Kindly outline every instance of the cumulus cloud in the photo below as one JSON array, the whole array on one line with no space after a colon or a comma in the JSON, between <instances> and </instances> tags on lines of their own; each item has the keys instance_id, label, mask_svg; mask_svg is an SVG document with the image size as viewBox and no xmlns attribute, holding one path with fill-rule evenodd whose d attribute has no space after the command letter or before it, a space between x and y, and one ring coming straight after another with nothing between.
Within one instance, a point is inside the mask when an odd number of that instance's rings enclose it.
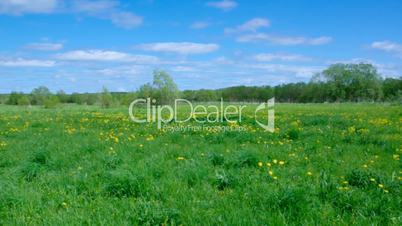
<instances>
[{"instance_id":1,"label":"cumulus cloud","mask_svg":"<svg viewBox=\"0 0 402 226\"><path fill-rule=\"evenodd\" d=\"M31 0L0 0L0 14L19 15L33 13L53 13L57 11L59 12L76 14L93 17L101 19L109 20L116 25L128 29L135 28L143 23L143 18L131 12L124 11L117 0L68 0L35 0L34 2Z\"/></svg>"},{"instance_id":2,"label":"cumulus cloud","mask_svg":"<svg viewBox=\"0 0 402 226\"><path fill-rule=\"evenodd\" d=\"M124 28L129 29L139 26L143 23L143 18L132 13L128 12L119 12L115 13L112 13L110 17L112 22L116 25Z\"/></svg>"},{"instance_id":3,"label":"cumulus cloud","mask_svg":"<svg viewBox=\"0 0 402 226\"><path fill-rule=\"evenodd\" d=\"M277 60L282 61L307 61L311 60L311 58L301 55L297 54L293 54L277 53L262 53L254 56L253 58L258 61L273 61Z\"/></svg>"},{"instance_id":4,"label":"cumulus cloud","mask_svg":"<svg viewBox=\"0 0 402 226\"><path fill-rule=\"evenodd\" d=\"M315 38L298 37L284 36L277 36L264 33L254 33L256 34L251 34L243 35L237 38L238 43L239 42L265 42L273 44L282 45L321 45L329 43L332 41L332 37L323 36Z\"/></svg>"},{"instance_id":5,"label":"cumulus cloud","mask_svg":"<svg viewBox=\"0 0 402 226\"><path fill-rule=\"evenodd\" d=\"M55 66L55 61L45 60L38 60L30 59L16 58L18 59L0 60L0 66L5 67L51 67Z\"/></svg>"},{"instance_id":6,"label":"cumulus cloud","mask_svg":"<svg viewBox=\"0 0 402 226\"><path fill-rule=\"evenodd\" d=\"M60 2L59 0L37 0L34 2L31 0L1 0L0 3L0 14L19 15L21 15L27 13L50 13L54 11L58 6Z\"/></svg>"},{"instance_id":7,"label":"cumulus cloud","mask_svg":"<svg viewBox=\"0 0 402 226\"><path fill-rule=\"evenodd\" d=\"M233 9L237 7L237 2L230 0L224 0L220 1L215 1L207 2L206 4L207 6L220 9L224 11L228 11Z\"/></svg>"},{"instance_id":8,"label":"cumulus cloud","mask_svg":"<svg viewBox=\"0 0 402 226\"><path fill-rule=\"evenodd\" d=\"M209 26L209 23L201 21L199 21L192 23L190 26L190 28L195 29L203 29Z\"/></svg>"},{"instance_id":9,"label":"cumulus cloud","mask_svg":"<svg viewBox=\"0 0 402 226\"><path fill-rule=\"evenodd\" d=\"M126 62L147 63L154 63L158 61L157 57L145 55L135 55L122 52L102 50L76 50L56 55L57 59L69 61L90 61L113 62Z\"/></svg>"},{"instance_id":10,"label":"cumulus cloud","mask_svg":"<svg viewBox=\"0 0 402 226\"><path fill-rule=\"evenodd\" d=\"M270 22L268 19L262 18L254 18L234 28L227 28L225 29L225 33L231 34L229 33L248 32L256 32L259 28L268 27L270 26Z\"/></svg>"},{"instance_id":11,"label":"cumulus cloud","mask_svg":"<svg viewBox=\"0 0 402 226\"><path fill-rule=\"evenodd\" d=\"M54 51L59 50L63 48L63 44L61 43L31 43L25 46L26 50L27 49L43 51Z\"/></svg>"},{"instance_id":12,"label":"cumulus cloud","mask_svg":"<svg viewBox=\"0 0 402 226\"><path fill-rule=\"evenodd\" d=\"M210 43L208 44L199 43L183 42L159 42L161 43L156 43L142 44L137 47L141 49L147 51L160 52L164 52L180 54L185 55L198 54L202 54L209 53L215 51L219 49L219 45Z\"/></svg>"},{"instance_id":13,"label":"cumulus cloud","mask_svg":"<svg viewBox=\"0 0 402 226\"><path fill-rule=\"evenodd\" d=\"M95 1L85 0L75 0L71 2L71 7L73 11L78 12L82 12L90 14L98 14L104 12L106 12L117 7L118 6L118 2L113 0L99 0Z\"/></svg>"},{"instance_id":14,"label":"cumulus cloud","mask_svg":"<svg viewBox=\"0 0 402 226\"><path fill-rule=\"evenodd\" d=\"M171 70L175 72L193 72L198 70L193 67L185 66L176 66L171 69Z\"/></svg>"},{"instance_id":15,"label":"cumulus cloud","mask_svg":"<svg viewBox=\"0 0 402 226\"><path fill-rule=\"evenodd\" d=\"M325 67L319 66L301 66L293 65L273 64L250 64L252 65L247 65L248 68L259 69L269 73L282 74L293 74L301 78L309 78L315 73L321 72L324 68Z\"/></svg>"},{"instance_id":16,"label":"cumulus cloud","mask_svg":"<svg viewBox=\"0 0 402 226\"><path fill-rule=\"evenodd\" d=\"M402 44L397 43L388 41L376 41L378 42L374 42L371 44L371 48L380 50L393 53L397 55L398 57L402 58Z\"/></svg>"},{"instance_id":17,"label":"cumulus cloud","mask_svg":"<svg viewBox=\"0 0 402 226\"><path fill-rule=\"evenodd\" d=\"M98 0L94 1L86 0L73 0L71 7L73 12L82 13L98 18L110 20L114 24L121 27L128 29L134 28L141 25L143 22L143 18L131 12L128 12L120 9L118 1L114 0Z\"/></svg>"}]
</instances>

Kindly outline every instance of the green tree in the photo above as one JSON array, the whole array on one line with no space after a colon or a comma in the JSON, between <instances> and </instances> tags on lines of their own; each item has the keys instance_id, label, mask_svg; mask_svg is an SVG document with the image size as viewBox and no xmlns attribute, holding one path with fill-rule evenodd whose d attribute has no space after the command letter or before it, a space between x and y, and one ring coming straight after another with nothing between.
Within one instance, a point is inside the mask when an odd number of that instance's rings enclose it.
<instances>
[{"instance_id":1,"label":"green tree","mask_svg":"<svg viewBox=\"0 0 402 226\"><path fill-rule=\"evenodd\" d=\"M177 86L172 78L169 74L164 71L155 70L153 74L153 80L152 84L148 83L143 85L138 89L137 94L138 98L152 98L156 100L158 104L165 104L170 103L179 96L179 91Z\"/></svg>"},{"instance_id":2,"label":"green tree","mask_svg":"<svg viewBox=\"0 0 402 226\"><path fill-rule=\"evenodd\" d=\"M23 95L18 99L18 105L22 106L26 106L30 105L30 99L27 97L29 96Z\"/></svg>"},{"instance_id":3,"label":"green tree","mask_svg":"<svg viewBox=\"0 0 402 226\"><path fill-rule=\"evenodd\" d=\"M104 108L109 108L114 104L114 100L113 97L106 87L104 87L103 86L102 91L100 95L100 99L99 97L101 105Z\"/></svg>"},{"instance_id":4,"label":"green tree","mask_svg":"<svg viewBox=\"0 0 402 226\"><path fill-rule=\"evenodd\" d=\"M381 78L376 69L373 65L364 63L360 63L358 64L336 64L332 65L327 69L323 71L320 78L314 78L317 80L321 80L327 83L329 91L330 98L334 101L349 101L378 100L382 97L381 82Z\"/></svg>"},{"instance_id":5,"label":"green tree","mask_svg":"<svg viewBox=\"0 0 402 226\"><path fill-rule=\"evenodd\" d=\"M50 108L55 108L60 102L58 97L54 95L50 96L46 99L45 99L43 103L44 107L49 109Z\"/></svg>"},{"instance_id":6,"label":"green tree","mask_svg":"<svg viewBox=\"0 0 402 226\"><path fill-rule=\"evenodd\" d=\"M164 71L160 71L156 70L155 72L154 70L153 80L154 98L156 98L157 102L161 104L164 104L169 103L173 101L179 96L179 91L177 86L172 78L169 74Z\"/></svg>"},{"instance_id":7,"label":"green tree","mask_svg":"<svg viewBox=\"0 0 402 226\"><path fill-rule=\"evenodd\" d=\"M24 95L21 93L15 92L11 92L11 94L10 94L6 103L6 104L11 105L18 105L18 100Z\"/></svg>"},{"instance_id":8,"label":"green tree","mask_svg":"<svg viewBox=\"0 0 402 226\"><path fill-rule=\"evenodd\" d=\"M61 103L68 103L69 98L67 94L62 90L59 90L56 94L56 95Z\"/></svg>"},{"instance_id":9,"label":"green tree","mask_svg":"<svg viewBox=\"0 0 402 226\"><path fill-rule=\"evenodd\" d=\"M393 78L388 78L383 81L382 88L385 100L401 100L402 98L402 78L397 79Z\"/></svg>"},{"instance_id":10,"label":"green tree","mask_svg":"<svg viewBox=\"0 0 402 226\"><path fill-rule=\"evenodd\" d=\"M40 86L37 88L33 89L31 93L32 97L32 104L39 105L43 105L46 99L48 99L51 94L50 90L46 87L44 86Z\"/></svg>"}]
</instances>

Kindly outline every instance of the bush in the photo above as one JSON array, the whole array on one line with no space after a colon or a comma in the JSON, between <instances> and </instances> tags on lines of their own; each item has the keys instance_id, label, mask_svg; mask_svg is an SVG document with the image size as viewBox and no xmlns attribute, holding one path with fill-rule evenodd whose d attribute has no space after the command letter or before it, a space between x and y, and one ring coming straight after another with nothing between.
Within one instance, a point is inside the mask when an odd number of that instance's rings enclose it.
<instances>
[{"instance_id":1,"label":"bush","mask_svg":"<svg viewBox=\"0 0 402 226\"><path fill-rule=\"evenodd\" d=\"M18 99L18 103L16 103L20 106L26 106L30 105L30 101L28 97L26 96L22 96Z\"/></svg>"},{"instance_id":2,"label":"bush","mask_svg":"<svg viewBox=\"0 0 402 226\"><path fill-rule=\"evenodd\" d=\"M57 96L52 96L48 98L49 99L44 100L44 107L49 109L50 108L55 108L59 103L59 98L58 100Z\"/></svg>"},{"instance_id":3,"label":"bush","mask_svg":"<svg viewBox=\"0 0 402 226\"><path fill-rule=\"evenodd\" d=\"M105 108L109 108L114 104L114 100L112 95L110 93L106 87L103 87L102 91L100 95L100 102L102 107Z\"/></svg>"}]
</instances>

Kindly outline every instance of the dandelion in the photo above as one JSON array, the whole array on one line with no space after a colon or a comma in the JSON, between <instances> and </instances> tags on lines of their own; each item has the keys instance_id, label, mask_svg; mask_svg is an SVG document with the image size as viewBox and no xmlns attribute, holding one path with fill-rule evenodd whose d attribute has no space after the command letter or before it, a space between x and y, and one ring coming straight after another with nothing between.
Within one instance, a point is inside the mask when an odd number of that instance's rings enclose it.
<instances>
[{"instance_id":1,"label":"dandelion","mask_svg":"<svg viewBox=\"0 0 402 226\"><path fill-rule=\"evenodd\" d=\"M344 181L341 183L345 184L348 184L348 181Z\"/></svg>"},{"instance_id":2,"label":"dandelion","mask_svg":"<svg viewBox=\"0 0 402 226\"><path fill-rule=\"evenodd\" d=\"M153 135L149 135L146 139L148 141L153 141L154 139Z\"/></svg>"},{"instance_id":3,"label":"dandelion","mask_svg":"<svg viewBox=\"0 0 402 226\"><path fill-rule=\"evenodd\" d=\"M260 160L258 163L259 168L260 167L264 166L263 165L263 164Z\"/></svg>"},{"instance_id":4,"label":"dandelion","mask_svg":"<svg viewBox=\"0 0 402 226\"><path fill-rule=\"evenodd\" d=\"M308 176L312 176L314 174L312 172L308 171L307 174Z\"/></svg>"},{"instance_id":5,"label":"dandelion","mask_svg":"<svg viewBox=\"0 0 402 226\"><path fill-rule=\"evenodd\" d=\"M184 160L185 160L185 158L181 156L180 156L176 158L178 159L176 160L181 160L179 161Z\"/></svg>"},{"instance_id":6,"label":"dandelion","mask_svg":"<svg viewBox=\"0 0 402 226\"><path fill-rule=\"evenodd\" d=\"M368 166L369 165L365 164L364 163L363 168L368 168Z\"/></svg>"},{"instance_id":7,"label":"dandelion","mask_svg":"<svg viewBox=\"0 0 402 226\"><path fill-rule=\"evenodd\" d=\"M279 165L284 165L286 163L283 161L279 161Z\"/></svg>"},{"instance_id":8,"label":"dandelion","mask_svg":"<svg viewBox=\"0 0 402 226\"><path fill-rule=\"evenodd\" d=\"M384 185L382 184L378 184L379 189L380 188L384 188Z\"/></svg>"},{"instance_id":9,"label":"dandelion","mask_svg":"<svg viewBox=\"0 0 402 226\"><path fill-rule=\"evenodd\" d=\"M277 164L278 162L277 158L276 160L275 158L273 161L274 164Z\"/></svg>"},{"instance_id":10,"label":"dandelion","mask_svg":"<svg viewBox=\"0 0 402 226\"><path fill-rule=\"evenodd\" d=\"M268 174L272 176L273 175L273 171L270 170L268 173L270 173Z\"/></svg>"},{"instance_id":11,"label":"dandelion","mask_svg":"<svg viewBox=\"0 0 402 226\"><path fill-rule=\"evenodd\" d=\"M372 182L375 182L376 181L375 178L370 178L371 183Z\"/></svg>"},{"instance_id":12,"label":"dandelion","mask_svg":"<svg viewBox=\"0 0 402 226\"><path fill-rule=\"evenodd\" d=\"M268 162L265 164L269 167L271 167L271 163L269 162Z\"/></svg>"},{"instance_id":13,"label":"dandelion","mask_svg":"<svg viewBox=\"0 0 402 226\"><path fill-rule=\"evenodd\" d=\"M385 189L383 190L385 193L389 193L389 191Z\"/></svg>"},{"instance_id":14,"label":"dandelion","mask_svg":"<svg viewBox=\"0 0 402 226\"><path fill-rule=\"evenodd\" d=\"M273 179L276 180L278 179L277 176L274 176Z\"/></svg>"},{"instance_id":15,"label":"dandelion","mask_svg":"<svg viewBox=\"0 0 402 226\"><path fill-rule=\"evenodd\" d=\"M63 203L61 205L65 208L69 207L67 206L69 205L65 202L61 202Z\"/></svg>"}]
</instances>

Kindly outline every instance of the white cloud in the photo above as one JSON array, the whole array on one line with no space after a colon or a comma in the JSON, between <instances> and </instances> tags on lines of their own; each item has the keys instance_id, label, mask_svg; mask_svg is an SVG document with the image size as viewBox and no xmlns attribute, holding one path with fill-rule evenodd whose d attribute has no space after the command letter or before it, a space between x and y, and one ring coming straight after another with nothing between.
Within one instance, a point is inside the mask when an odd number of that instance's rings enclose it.
<instances>
[{"instance_id":1,"label":"white cloud","mask_svg":"<svg viewBox=\"0 0 402 226\"><path fill-rule=\"evenodd\" d=\"M122 52L102 50L76 50L56 55L56 58L61 60L72 61L97 61L108 62L106 61L113 62L126 62L147 63L154 63L158 61L157 57L145 55L134 55Z\"/></svg>"},{"instance_id":2,"label":"white cloud","mask_svg":"<svg viewBox=\"0 0 402 226\"><path fill-rule=\"evenodd\" d=\"M57 10L60 12L84 15L102 19L110 20L114 24L120 27L129 29L137 27L143 23L143 18L131 12L124 11L117 0L41 0L0 0L0 14L20 15L30 13L52 13Z\"/></svg>"},{"instance_id":3,"label":"white cloud","mask_svg":"<svg viewBox=\"0 0 402 226\"><path fill-rule=\"evenodd\" d=\"M171 69L171 70L175 72L192 72L197 71L194 67L184 66L176 66Z\"/></svg>"},{"instance_id":4,"label":"white cloud","mask_svg":"<svg viewBox=\"0 0 402 226\"><path fill-rule=\"evenodd\" d=\"M203 29L209 26L209 23L200 21L196 22L195 22L190 25L190 28L195 29Z\"/></svg>"},{"instance_id":5,"label":"white cloud","mask_svg":"<svg viewBox=\"0 0 402 226\"><path fill-rule=\"evenodd\" d=\"M119 12L111 14L111 21L116 25L124 28L129 29L139 26L143 23L143 18L132 13L128 12Z\"/></svg>"},{"instance_id":6,"label":"white cloud","mask_svg":"<svg viewBox=\"0 0 402 226\"><path fill-rule=\"evenodd\" d=\"M207 6L216 8L220 9L224 11L228 11L233 9L237 7L237 2L230 0L221 0L223 1L219 1L207 2Z\"/></svg>"},{"instance_id":7,"label":"white cloud","mask_svg":"<svg viewBox=\"0 0 402 226\"><path fill-rule=\"evenodd\" d=\"M159 43L152 43L139 45L138 47L143 50L157 52L167 52L181 54L185 55L196 54L203 54L215 51L219 49L219 45L215 44L204 44L200 43L182 42L163 42Z\"/></svg>"},{"instance_id":8,"label":"white cloud","mask_svg":"<svg viewBox=\"0 0 402 226\"><path fill-rule=\"evenodd\" d=\"M281 74L285 73L286 74L294 75L301 78L309 78L315 73L321 72L324 68L325 67L319 66L301 66L293 65L273 64L254 64L250 65L246 65L246 67L256 69L260 69L270 73Z\"/></svg>"},{"instance_id":9,"label":"white cloud","mask_svg":"<svg viewBox=\"0 0 402 226\"><path fill-rule=\"evenodd\" d=\"M298 37L282 36L276 36L264 33L255 33L257 34L253 34L243 35L237 38L238 43L239 42L266 42L279 45L321 45L326 44L332 41L332 37L323 36L315 38Z\"/></svg>"},{"instance_id":10,"label":"white cloud","mask_svg":"<svg viewBox=\"0 0 402 226\"><path fill-rule=\"evenodd\" d=\"M42 60L32 60L20 58L16 59L8 60L0 60L0 66L7 67L52 67L56 64L55 63L54 61Z\"/></svg>"},{"instance_id":11,"label":"white cloud","mask_svg":"<svg viewBox=\"0 0 402 226\"><path fill-rule=\"evenodd\" d=\"M71 8L73 12L84 13L91 16L109 20L114 24L121 27L128 29L134 28L141 25L143 22L143 18L133 13L121 10L119 7L119 2L115 0L99 0L95 1L83 0L75 0L72 4Z\"/></svg>"},{"instance_id":12,"label":"white cloud","mask_svg":"<svg viewBox=\"0 0 402 226\"><path fill-rule=\"evenodd\" d=\"M222 65L230 65L235 63L231 60L226 58L227 57L222 56L217 58L214 61L214 63Z\"/></svg>"},{"instance_id":13,"label":"white cloud","mask_svg":"<svg viewBox=\"0 0 402 226\"><path fill-rule=\"evenodd\" d=\"M19 15L21 15L25 13L50 13L54 11L58 7L59 1L57 0L35 0L35 3L31 0L1 0L0 3L0 14Z\"/></svg>"},{"instance_id":14,"label":"white cloud","mask_svg":"<svg viewBox=\"0 0 402 226\"><path fill-rule=\"evenodd\" d=\"M229 33L246 32L255 32L260 28L264 27L268 27L270 26L270 22L268 19L262 18L254 18L250 20L241 25L240 25L235 28L227 28L225 29L225 33L231 34Z\"/></svg>"},{"instance_id":15,"label":"white cloud","mask_svg":"<svg viewBox=\"0 0 402 226\"><path fill-rule=\"evenodd\" d=\"M371 44L371 48L385 51L389 52L394 53L399 57L402 58L402 44L397 43L388 41L376 41L378 42L374 42Z\"/></svg>"},{"instance_id":16,"label":"white cloud","mask_svg":"<svg viewBox=\"0 0 402 226\"><path fill-rule=\"evenodd\" d=\"M255 60L260 61L272 61L276 60L283 61L307 61L311 60L311 58L301 55L297 54L293 54L275 53L261 53L263 54L258 54L253 57Z\"/></svg>"},{"instance_id":17,"label":"white cloud","mask_svg":"<svg viewBox=\"0 0 402 226\"><path fill-rule=\"evenodd\" d=\"M63 44L59 43L33 43L26 45L25 48L33 50L48 51L54 51L59 50L63 48Z\"/></svg>"},{"instance_id":18,"label":"white cloud","mask_svg":"<svg viewBox=\"0 0 402 226\"><path fill-rule=\"evenodd\" d=\"M72 10L76 12L83 12L91 14L97 14L109 11L110 9L114 9L118 6L118 2L113 0L100 0L96 1L82 0L74 0L72 3Z\"/></svg>"}]
</instances>

